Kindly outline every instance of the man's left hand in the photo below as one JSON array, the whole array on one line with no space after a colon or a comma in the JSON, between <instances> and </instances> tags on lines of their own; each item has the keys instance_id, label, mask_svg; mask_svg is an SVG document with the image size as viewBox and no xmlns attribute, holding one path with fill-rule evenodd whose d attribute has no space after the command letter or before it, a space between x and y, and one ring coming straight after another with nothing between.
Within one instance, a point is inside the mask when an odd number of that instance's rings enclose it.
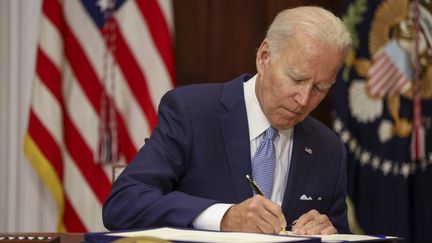
<instances>
[{"instance_id":1,"label":"man's left hand","mask_svg":"<svg viewBox=\"0 0 432 243\"><path fill-rule=\"evenodd\" d=\"M315 235L320 234L324 235L331 234L337 234L338 232L329 219L326 214L321 214L316 210L314 209L304 214L295 221L295 225L293 225L292 229L293 233L303 235Z\"/></svg>"}]
</instances>

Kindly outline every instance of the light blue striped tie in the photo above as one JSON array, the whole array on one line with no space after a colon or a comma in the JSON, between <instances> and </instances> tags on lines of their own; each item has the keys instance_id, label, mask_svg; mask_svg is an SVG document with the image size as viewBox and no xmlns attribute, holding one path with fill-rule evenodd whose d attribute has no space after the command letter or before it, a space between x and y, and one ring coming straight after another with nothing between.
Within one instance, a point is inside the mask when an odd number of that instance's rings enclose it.
<instances>
[{"instance_id":1,"label":"light blue striped tie","mask_svg":"<svg viewBox=\"0 0 432 243\"><path fill-rule=\"evenodd\" d=\"M276 158L275 150L273 142L273 138L276 132L273 127L269 127L265 132L263 138L258 146L254 156L252 160L252 174L253 178L258 185L261 190L266 198L271 199L275 166L275 162Z\"/></svg>"}]
</instances>

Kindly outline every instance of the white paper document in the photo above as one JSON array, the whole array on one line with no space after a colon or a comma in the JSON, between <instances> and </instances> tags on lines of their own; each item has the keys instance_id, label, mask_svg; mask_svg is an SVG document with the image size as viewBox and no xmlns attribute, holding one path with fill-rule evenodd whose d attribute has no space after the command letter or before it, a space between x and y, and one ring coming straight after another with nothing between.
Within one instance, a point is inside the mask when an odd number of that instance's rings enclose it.
<instances>
[{"instance_id":1,"label":"white paper document","mask_svg":"<svg viewBox=\"0 0 432 243\"><path fill-rule=\"evenodd\" d=\"M129 237L154 237L166 240L170 240L194 242L201 242L224 243L230 242L243 243L254 243L277 242L292 242L301 241L309 238L302 237L282 236L250 233L228 232L217 232L209 231L191 230L177 229L165 227L156 229L139 231L118 233L111 233L106 235L112 236Z\"/></svg>"},{"instance_id":2,"label":"white paper document","mask_svg":"<svg viewBox=\"0 0 432 243\"><path fill-rule=\"evenodd\" d=\"M311 237L317 237L321 238L321 241L330 243L331 242L347 242L364 241L369 240L388 239L396 239L396 237L385 237L383 238L365 235L345 234L334 234L330 235L308 235Z\"/></svg>"},{"instance_id":3,"label":"white paper document","mask_svg":"<svg viewBox=\"0 0 432 243\"><path fill-rule=\"evenodd\" d=\"M357 242L374 240L387 239L398 239L397 237L387 236L379 237L366 235L346 234L332 234L330 235L307 235L307 237L320 238L322 243L343 242ZM295 234L291 231L287 231L289 236L295 236ZM285 235L281 231L280 235Z\"/></svg>"},{"instance_id":4,"label":"white paper document","mask_svg":"<svg viewBox=\"0 0 432 243\"><path fill-rule=\"evenodd\" d=\"M355 242L371 240L388 239L397 239L397 237L377 237L365 235L344 234L322 235L311 235L305 236L295 235L290 231L288 231L288 237L282 233L279 235L271 235L251 233L229 232L207 231L195 230L177 229L165 227L155 229L129 232L115 233L109 233L108 236L131 237L153 237L166 240L177 241L199 242L218 243L225 243L229 242L244 243L257 243L280 242L289 242L304 241L305 239L316 238L320 238L322 242L326 243L335 242Z\"/></svg>"}]
</instances>

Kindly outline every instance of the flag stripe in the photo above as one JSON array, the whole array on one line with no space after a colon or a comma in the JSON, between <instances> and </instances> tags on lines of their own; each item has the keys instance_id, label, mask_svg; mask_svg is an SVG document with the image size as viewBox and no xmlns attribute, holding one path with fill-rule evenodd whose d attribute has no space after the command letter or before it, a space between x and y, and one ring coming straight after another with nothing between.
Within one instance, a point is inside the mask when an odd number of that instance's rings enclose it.
<instances>
[{"instance_id":1,"label":"flag stripe","mask_svg":"<svg viewBox=\"0 0 432 243\"><path fill-rule=\"evenodd\" d=\"M53 0L51 1L43 1L42 7L43 11L43 14L56 26L58 30L61 30L62 25L64 24L64 20L62 14L61 4L60 4L59 0Z\"/></svg>"},{"instance_id":2,"label":"flag stripe","mask_svg":"<svg viewBox=\"0 0 432 243\"><path fill-rule=\"evenodd\" d=\"M43 82L36 76L33 89L39 91L33 95L32 100L33 103L39 105L34 105L31 107L33 112L40 121L41 125L46 128L49 133L53 138L59 148L63 139L62 118L62 111L61 106L56 98L53 94Z\"/></svg>"},{"instance_id":3,"label":"flag stripe","mask_svg":"<svg viewBox=\"0 0 432 243\"><path fill-rule=\"evenodd\" d=\"M382 75L386 72L387 69L391 67L391 61L386 55L380 55L380 57L376 59L374 59L373 64L370 70L369 71L370 76L372 76L376 77ZM390 60L390 62L388 61Z\"/></svg>"},{"instance_id":4,"label":"flag stripe","mask_svg":"<svg viewBox=\"0 0 432 243\"><path fill-rule=\"evenodd\" d=\"M382 64L382 69L375 73L371 73L370 81L371 79L371 85L376 86L382 85L382 84L387 77L392 73L389 72L393 72L398 71L390 64L392 63L388 62L383 65Z\"/></svg>"},{"instance_id":5,"label":"flag stripe","mask_svg":"<svg viewBox=\"0 0 432 243\"><path fill-rule=\"evenodd\" d=\"M67 231L72 232L86 232L86 227L82 224L81 220L75 210L70 203L67 197L65 197L65 209L64 220Z\"/></svg>"},{"instance_id":6,"label":"flag stripe","mask_svg":"<svg viewBox=\"0 0 432 243\"><path fill-rule=\"evenodd\" d=\"M61 102L62 98L60 85L61 75L57 68L39 47L37 50L37 63L36 70L37 74L40 78L39 80L43 82L46 86L56 98L58 102Z\"/></svg>"},{"instance_id":7,"label":"flag stripe","mask_svg":"<svg viewBox=\"0 0 432 243\"><path fill-rule=\"evenodd\" d=\"M403 73L401 73L397 66L393 65L393 62L389 56L383 51L374 56L374 61L372 66L369 72L368 88L371 95L375 96L382 97L388 94L393 95L402 90L409 81L406 78Z\"/></svg>"},{"instance_id":8,"label":"flag stripe","mask_svg":"<svg viewBox=\"0 0 432 243\"><path fill-rule=\"evenodd\" d=\"M63 71L63 93L65 97L68 97L65 103L65 110L75 126L79 128L79 132L84 141L86 146L90 148L92 155L97 151L98 141L98 136L94 136L93 132L98 130L98 114L93 108L90 104L88 98L84 93L76 78L71 70L70 65L66 64ZM80 109L75 109L75 107L80 107Z\"/></svg>"},{"instance_id":9,"label":"flag stripe","mask_svg":"<svg viewBox=\"0 0 432 243\"><path fill-rule=\"evenodd\" d=\"M80 84L82 89L88 98L90 102L94 109L98 112L100 111L100 103L102 91L103 90L99 80L96 75L94 70L88 60L79 43L75 38L71 31L68 27L65 27L67 45L65 47L65 54L76 77Z\"/></svg>"},{"instance_id":10,"label":"flag stripe","mask_svg":"<svg viewBox=\"0 0 432 243\"><path fill-rule=\"evenodd\" d=\"M143 117L145 120L145 115L142 109L136 100L135 95L132 93L131 88L125 79L122 72L118 70L118 67L115 67L116 87L115 102L119 107L122 116L127 116L128 119L124 118L127 124L128 132L135 146L142 146L143 137L149 136L150 130L147 121L143 121ZM103 47L105 44L102 38L101 32L92 25L81 25L73 21L69 21L71 25L70 26L75 34L77 39L82 40L80 43L84 54L86 52L89 63L91 63L97 77L102 77L102 70L103 64L100 60L100 57L104 55ZM71 1L65 2L67 8L72 10L75 14L73 17L90 20L83 8L78 6ZM141 90L140 86L135 89ZM86 41L88 38L92 42ZM108 58L113 58L110 54ZM141 97L144 94L140 94Z\"/></svg>"},{"instance_id":11,"label":"flag stripe","mask_svg":"<svg viewBox=\"0 0 432 243\"><path fill-rule=\"evenodd\" d=\"M123 153L126 157L126 161L131 161L137 152L137 150L133 143L129 138L125 124L125 123L118 112L116 116L118 123L117 123L119 131L119 137L121 141L124 141L118 145L121 153Z\"/></svg>"},{"instance_id":12,"label":"flag stripe","mask_svg":"<svg viewBox=\"0 0 432 243\"><path fill-rule=\"evenodd\" d=\"M37 55L39 55L39 52L43 50L47 58L52 61L54 66L59 67L61 66L63 59L63 52L62 54L63 46L63 40L61 35L58 31L57 27L53 25L53 24L44 14L41 23L42 28L41 29L41 33L39 37L39 46ZM37 64L42 64L40 63L44 61L37 61Z\"/></svg>"},{"instance_id":13,"label":"flag stripe","mask_svg":"<svg viewBox=\"0 0 432 243\"><path fill-rule=\"evenodd\" d=\"M77 129L73 124L68 116L66 115L64 120L65 128L65 138L66 146L72 158L77 164L81 171L84 177L88 182L90 186L95 192L101 203L103 203L108 195L111 188L109 179L106 176L103 170L98 165L94 163L93 154L89 148L85 144Z\"/></svg>"},{"instance_id":14,"label":"flag stripe","mask_svg":"<svg viewBox=\"0 0 432 243\"><path fill-rule=\"evenodd\" d=\"M403 78L403 77L402 73L398 72L398 70L393 71L390 77L390 74L386 79L386 83L383 84L379 91L380 95L382 96L390 93L390 90L396 85L399 80L399 79Z\"/></svg>"},{"instance_id":15,"label":"flag stripe","mask_svg":"<svg viewBox=\"0 0 432 243\"><path fill-rule=\"evenodd\" d=\"M165 19L169 29L169 31L171 35L170 38L172 43L173 37L172 39L174 28L174 17L172 13L173 13L173 7L170 1L163 0L159 0L157 1L159 5ZM174 46L173 44L172 46Z\"/></svg>"},{"instance_id":16,"label":"flag stripe","mask_svg":"<svg viewBox=\"0 0 432 243\"><path fill-rule=\"evenodd\" d=\"M142 1L136 1L138 7L142 13L143 16L148 24L149 29L152 36L159 52L161 56L164 61L166 67L167 67L172 80L174 80L174 64L173 57L174 57L172 48L171 37L169 31L168 26L158 5L156 0L146 0Z\"/></svg>"},{"instance_id":17,"label":"flag stripe","mask_svg":"<svg viewBox=\"0 0 432 243\"><path fill-rule=\"evenodd\" d=\"M123 82L119 82L115 89L114 98L116 106L117 107L119 116L117 118L118 123L122 122L124 131L124 135L127 140L131 142L131 144L136 148L140 148L143 144L143 138L148 137L151 131L146 117L131 91L130 87ZM116 75L119 80L124 80L122 73L116 68Z\"/></svg>"},{"instance_id":18,"label":"flag stripe","mask_svg":"<svg viewBox=\"0 0 432 243\"><path fill-rule=\"evenodd\" d=\"M30 110L29 119L29 129L28 127L29 134L34 140L34 142L42 153L45 155L47 160L50 161L53 167L59 178L63 178L63 173L62 157L60 149L57 145L56 141L52 137L39 120L32 110Z\"/></svg>"},{"instance_id":19,"label":"flag stripe","mask_svg":"<svg viewBox=\"0 0 432 243\"><path fill-rule=\"evenodd\" d=\"M402 76L399 79L389 92L389 93L391 96L394 95L398 92L404 92L408 84L409 86L410 82Z\"/></svg>"},{"instance_id":20,"label":"flag stripe","mask_svg":"<svg viewBox=\"0 0 432 243\"><path fill-rule=\"evenodd\" d=\"M389 62L383 62L385 61L374 64L380 68L375 72L369 72L369 74L372 86L373 85L375 85L380 82L383 76L385 76L388 71L391 67L391 63Z\"/></svg>"},{"instance_id":21,"label":"flag stripe","mask_svg":"<svg viewBox=\"0 0 432 243\"><path fill-rule=\"evenodd\" d=\"M124 74L127 81L130 86L132 91L143 110L146 116L151 129L156 125L157 117L153 102L150 98L150 94L147 86L147 82L142 72L131 53L124 40L119 32L117 32L117 49L116 56L118 63Z\"/></svg>"},{"instance_id":22,"label":"flag stripe","mask_svg":"<svg viewBox=\"0 0 432 243\"><path fill-rule=\"evenodd\" d=\"M65 115L64 123L65 127L65 135L66 145L73 159L75 160L84 176L88 181L90 186L92 187L100 201L103 202L109 193L110 187L110 182L101 168L94 163L94 158L93 153L85 143L81 137L80 133L74 125L69 116ZM72 69L77 78L82 89L85 92L88 99L95 110L99 112L100 106L100 101L102 90L100 84L92 67L78 42L75 38L66 23L64 27L67 45L65 45L65 54L69 61Z\"/></svg>"},{"instance_id":23,"label":"flag stripe","mask_svg":"<svg viewBox=\"0 0 432 243\"><path fill-rule=\"evenodd\" d=\"M381 79L379 83L374 86L374 90L375 89L377 93L383 93L385 94L386 92L391 86L396 78L401 75L396 68L392 67L393 68L388 69L387 73Z\"/></svg>"},{"instance_id":24,"label":"flag stripe","mask_svg":"<svg viewBox=\"0 0 432 243\"><path fill-rule=\"evenodd\" d=\"M372 60L372 64L368 72L370 73L374 73L381 69L382 67L379 65L376 64L380 64L382 65L386 63L382 61L385 57L385 52L381 50L382 51L377 52L374 56Z\"/></svg>"},{"instance_id":25,"label":"flag stripe","mask_svg":"<svg viewBox=\"0 0 432 243\"><path fill-rule=\"evenodd\" d=\"M66 65L63 72L64 82L64 95L68 97L68 100L65 105L65 108L68 112L73 124L75 124L75 127L80 127L79 131L80 135L83 139L85 144L94 155L97 151L98 139L99 138L92 133L98 129L98 117L82 90L70 69L70 65ZM119 126L119 131L120 141L124 141L121 145L124 143L128 146L136 147L131 142L129 136L123 130L125 125ZM117 122L123 124L122 116L117 116ZM112 176L103 169L108 179L112 177ZM74 109L74 107L80 107L80 109ZM137 134L141 134L141 132L137 132ZM142 122L142 119L137 120Z\"/></svg>"},{"instance_id":26,"label":"flag stripe","mask_svg":"<svg viewBox=\"0 0 432 243\"><path fill-rule=\"evenodd\" d=\"M94 210L101 207L105 199L104 197L102 202L97 197L98 191L92 190L91 182L86 178L82 172L82 168L79 168L80 164L66 152L64 155L64 161L65 171L64 182L65 192L69 198L69 202L74 209L79 212L79 217L85 228L91 228L95 231L103 231L104 229L101 222L102 214L101 210ZM85 169L89 169L88 165ZM85 201L81 199L85 197ZM96 177L96 173L94 177Z\"/></svg>"},{"instance_id":27,"label":"flag stripe","mask_svg":"<svg viewBox=\"0 0 432 243\"><path fill-rule=\"evenodd\" d=\"M97 1L73 1L43 0L40 32L37 51L37 59L27 135L25 139L25 148L26 154L45 184L53 194L58 207L58 230L66 230L75 232L94 231L103 231L101 208L111 188L111 164L101 164L97 156L102 143L100 132L106 121L101 118L101 114L112 108L116 125L109 132L118 142L118 148L119 160L131 161L157 122L156 108L163 94L174 86L174 68L172 38L172 17L166 21L171 5L167 0L162 8L153 0L140 2L133 0L117 1L113 17L109 19L115 28L105 28L107 21L104 5ZM102 106L102 95L108 99L108 106Z\"/></svg>"},{"instance_id":28,"label":"flag stripe","mask_svg":"<svg viewBox=\"0 0 432 243\"><path fill-rule=\"evenodd\" d=\"M151 97L153 101L159 101L167 89L168 90L172 88L172 81L170 78L167 68L164 64L148 31L147 23L143 21L141 14L137 8L134 1L130 1L119 11L116 17L121 31L122 36L129 47L137 63L144 73L150 93ZM136 28L130 28L130 26L136 26ZM142 45L142 43L147 43L146 45Z\"/></svg>"}]
</instances>

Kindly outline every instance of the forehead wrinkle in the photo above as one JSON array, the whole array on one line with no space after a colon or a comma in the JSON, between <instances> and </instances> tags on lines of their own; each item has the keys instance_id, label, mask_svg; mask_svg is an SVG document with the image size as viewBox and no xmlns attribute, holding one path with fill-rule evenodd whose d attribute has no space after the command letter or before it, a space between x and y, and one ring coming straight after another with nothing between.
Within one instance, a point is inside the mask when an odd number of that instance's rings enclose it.
<instances>
[{"instance_id":1,"label":"forehead wrinkle","mask_svg":"<svg viewBox=\"0 0 432 243\"><path fill-rule=\"evenodd\" d=\"M288 70L290 75L296 78L297 79L299 79L304 80L309 79L309 75L304 72L300 71L294 67L289 67Z\"/></svg>"},{"instance_id":2,"label":"forehead wrinkle","mask_svg":"<svg viewBox=\"0 0 432 243\"><path fill-rule=\"evenodd\" d=\"M284 71L284 73L288 74L289 76L293 76L296 78L303 80L310 79L311 75L310 74L310 70L302 70L302 65L298 65L298 63L290 63L284 60L287 60L279 57L278 64ZM292 58L287 58L290 59Z\"/></svg>"},{"instance_id":3,"label":"forehead wrinkle","mask_svg":"<svg viewBox=\"0 0 432 243\"><path fill-rule=\"evenodd\" d=\"M329 88L333 85L335 81L335 77L328 77L328 75L326 71L328 71L327 69L323 70L322 71L319 67L313 68L314 64L310 64L306 65L307 70L302 65L298 65L294 64L295 65L290 65L285 69L287 74L293 78L304 81L309 80L310 80L313 84L322 86L324 88ZM319 65L323 65L321 64L316 64ZM324 71L324 73L321 72Z\"/></svg>"}]
</instances>

